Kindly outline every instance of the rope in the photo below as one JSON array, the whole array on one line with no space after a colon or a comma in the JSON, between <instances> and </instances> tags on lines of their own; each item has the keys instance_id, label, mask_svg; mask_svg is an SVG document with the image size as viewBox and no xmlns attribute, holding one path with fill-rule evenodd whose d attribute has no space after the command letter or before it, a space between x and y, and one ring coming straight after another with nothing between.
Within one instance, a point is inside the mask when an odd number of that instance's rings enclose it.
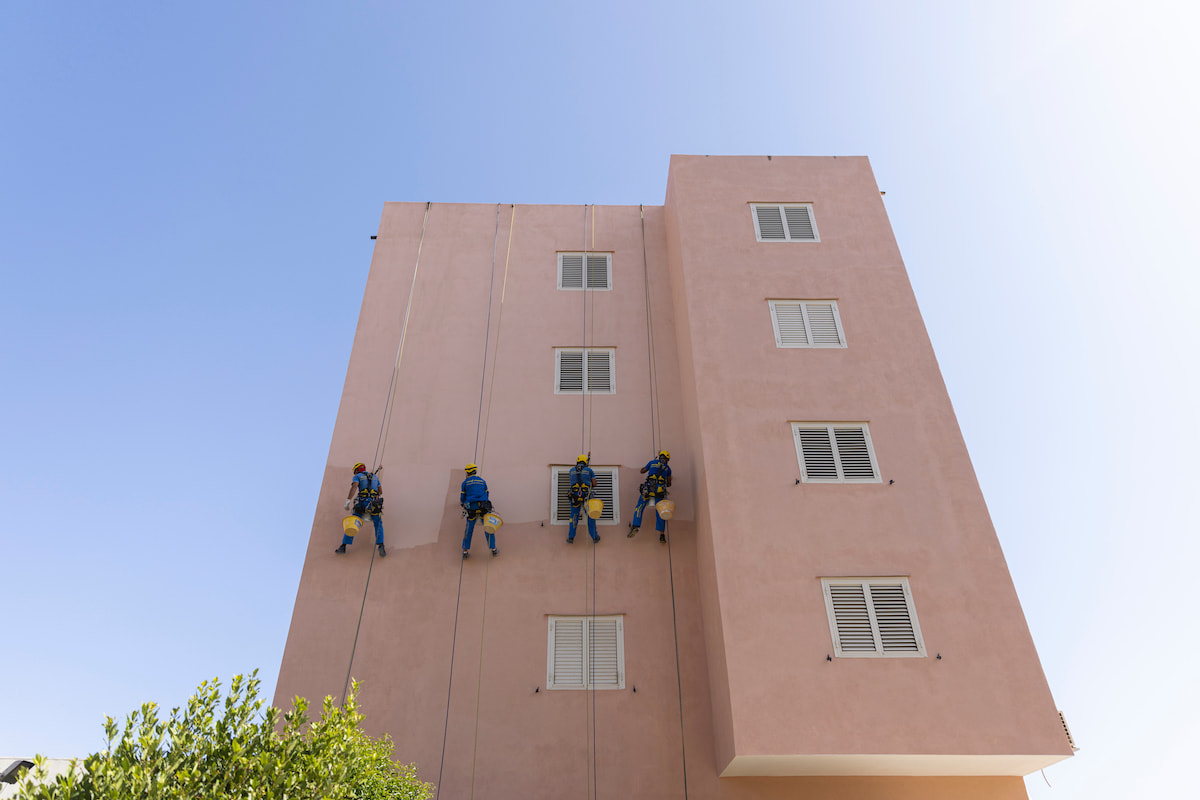
<instances>
[{"instance_id":1,"label":"rope","mask_svg":"<svg viewBox=\"0 0 1200 800\"><path fill-rule=\"evenodd\" d=\"M671 548L671 538L669 534L670 521L666 521L669 566L672 609L678 694L680 714L681 744L681 752L683 771L683 779L684 799L688 798L686 763L686 748L682 697L681 674L679 655L678 633L675 592L673 577L673 562Z\"/></svg>"},{"instance_id":2,"label":"rope","mask_svg":"<svg viewBox=\"0 0 1200 800\"><path fill-rule=\"evenodd\" d=\"M443 740L437 785L435 791L435 800L440 794L443 773L448 727L449 710L452 686L455 648L456 644L457 625L461 600L461 589L463 569L463 563L460 559L460 566L452 642L449 679L447 695Z\"/></svg>"},{"instance_id":3,"label":"rope","mask_svg":"<svg viewBox=\"0 0 1200 800\"><path fill-rule=\"evenodd\" d=\"M588 225L587 212L588 206L584 203L583 210L583 235L584 251L582 257L582 274L583 300L581 370L581 440L580 453L586 452L586 433L587 377L587 330L588 302L588 258L587 239Z\"/></svg>"},{"instance_id":4,"label":"rope","mask_svg":"<svg viewBox=\"0 0 1200 800\"><path fill-rule=\"evenodd\" d=\"M478 457L479 449L480 423L481 423L484 385L486 375L488 342L490 334L490 323L496 254L496 249L498 238L498 225L501 205L497 203L492 262L489 283L487 323L485 329L485 342L483 356L483 364L481 372L481 381L479 405L479 410L477 414L477 426L473 459Z\"/></svg>"},{"instance_id":5,"label":"rope","mask_svg":"<svg viewBox=\"0 0 1200 800\"><path fill-rule=\"evenodd\" d=\"M388 391L377 445L374 471L378 472L382 464L382 457L386 444L385 426L390 432L390 419L395 397L395 388L397 383L399 366L402 358L404 339L419 267L424 235L431 206L431 201L427 201L423 219L409 297ZM369 566L349 661L342 696L343 704L348 691L351 673L361 627L373 564L377 547L372 547L372 554Z\"/></svg>"},{"instance_id":6,"label":"rope","mask_svg":"<svg viewBox=\"0 0 1200 800\"><path fill-rule=\"evenodd\" d=\"M502 286L502 293L498 312L497 335L493 357L492 375L489 384L487 410L487 415L485 421L483 437L483 448L478 461L481 468L486 455L487 437L490 426L490 415L496 372L502 320L511 255L511 247L515 222L515 204L513 204L509 232L504 276ZM485 356L485 373L486 371L486 354Z\"/></svg>"},{"instance_id":7,"label":"rope","mask_svg":"<svg viewBox=\"0 0 1200 800\"><path fill-rule=\"evenodd\" d=\"M596 574L597 556L595 540L592 544L592 608L591 643L592 647L589 653L589 666L591 697L592 755L593 790L592 797L598 799L598 790L597 786L598 776L597 742L596 727L597 718L596 711L596 694L594 678L594 639L596 612Z\"/></svg>"},{"instance_id":8,"label":"rope","mask_svg":"<svg viewBox=\"0 0 1200 800\"><path fill-rule=\"evenodd\" d=\"M657 453L659 441L656 435L655 410L656 379L653 361L653 343L650 293L648 275L648 262L645 232L644 206L639 205L639 210L641 219L644 277L646 308L648 343L648 377L651 389L650 394L650 414L652 449Z\"/></svg>"},{"instance_id":9,"label":"rope","mask_svg":"<svg viewBox=\"0 0 1200 800\"><path fill-rule=\"evenodd\" d=\"M410 285L410 292L406 306L400 339L394 365L391 385L394 387L398 381L398 371L402 358L415 288L419 270L420 259L425 231L431 205L431 202L427 202L418 248L412 281ZM376 472L382 466L384 453L386 447L394 405L394 393L389 390L389 399L385 409L386 431L381 428L381 436L380 441L377 445Z\"/></svg>"},{"instance_id":10,"label":"rope","mask_svg":"<svg viewBox=\"0 0 1200 800\"><path fill-rule=\"evenodd\" d=\"M481 693L484 635L486 620L486 611L488 576L491 559L487 559L485 566L485 577L483 597L481 627L479 664L477 686L477 696L474 744L473 748L470 797L473 798L475 782L475 775L479 725L479 714Z\"/></svg>"}]
</instances>

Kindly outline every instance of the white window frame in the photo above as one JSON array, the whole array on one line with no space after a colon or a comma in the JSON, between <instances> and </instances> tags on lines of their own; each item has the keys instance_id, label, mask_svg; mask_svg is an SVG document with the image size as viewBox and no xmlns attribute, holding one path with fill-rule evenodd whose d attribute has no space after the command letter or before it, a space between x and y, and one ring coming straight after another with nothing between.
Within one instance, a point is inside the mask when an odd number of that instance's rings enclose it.
<instances>
[{"instance_id":1,"label":"white window frame","mask_svg":"<svg viewBox=\"0 0 1200 800\"><path fill-rule=\"evenodd\" d=\"M815 217L813 203L751 203L751 215L757 242L772 243L787 242L820 243L820 236ZM785 239L764 239L761 234L757 211L758 207L773 207L778 208L784 229ZM814 235L813 239L793 238L787 221L785 208L807 208Z\"/></svg>"},{"instance_id":2,"label":"white window frame","mask_svg":"<svg viewBox=\"0 0 1200 800\"><path fill-rule=\"evenodd\" d=\"M612 496L611 503L606 501L605 507L606 513L611 507L612 519L597 519L595 524L608 526L617 525L621 522L619 499L620 495L619 482L619 470L617 466L588 465L598 476L601 471L612 474ZM558 520L558 476L571 470L574 465L556 465L551 467L550 478L550 520L552 525L569 525L569 504L566 510L567 519ZM580 525L586 525L586 511L581 511Z\"/></svg>"},{"instance_id":3,"label":"white window frame","mask_svg":"<svg viewBox=\"0 0 1200 800\"><path fill-rule=\"evenodd\" d=\"M835 656L845 658L922 658L927 656L915 608L910 585L907 576L861 578L853 577L821 578L822 590L825 601L832 642ZM875 651L842 651L830 585L862 585L872 632L875 643ZM870 584L898 584L902 587L908 615L917 647L917 651L884 651L875 605L871 600Z\"/></svg>"},{"instance_id":4,"label":"white window frame","mask_svg":"<svg viewBox=\"0 0 1200 800\"><path fill-rule=\"evenodd\" d=\"M623 690L625 686L625 670L623 636L623 615L549 615L548 620L547 663L546 685L548 690ZM583 682L578 684L556 682L554 671L555 643L555 623L561 620L572 621L580 620L583 624ZM617 671L618 675L617 685L600 685L592 686L589 681L592 672L589 668L591 659L590 646L590 632L593 620L598 621L616 620Z\"/></svg>"},{"instance_id":5,"label":"white window frame","mask_svg":"<svg viewBox=\"0 0 1200 800\"><path fill-rule=\"evenodd\" d=\"M557 253L557 289L565 291L612 291L612 253L592 251L568 251ZM563 256L579 256L583 258L583 262L581 274L582 287L567 287L563 285ZM587 259L591 257L604 257L606 262L605 269L606 287L587 287Z\"/></svg>"},{"instance_id":6,"label":"white window frame","mask_svg":"<svg viewBox=\"0 0 1200 800\"><path fill-rule=\"evenodd\" d=\"M856 484L881 483L882 479L878 461L874 450L868 424L864 422L798 422L794 421L790 423L801 474L801 480L805 483L836 484ZM835 478L809 478L799 432L803 428L818 428L825 427L830 435L835 466L839 477ZM839 429L862 429L866 446L874 474L874 478L846 478L832 430Z\"/></svg>"},{"instance_id":7,"label":"white window frame","mask_svg":"<svg viewBox=\"0 0 1200 800\"><path fill-rule=\"evenodd\" d=\"M795 348L816 349L823 349L846 348L846 340L836 300L813 300L775 299L768 300L773 329L777 348L791 349ZM813 339L812 331L809 319L809 304L831 304L834 321L839 339L840 344L785 344L782 339L779 323L777 308L779 304L800 304L805 334L810 343Z\"/></svg>"},{"instance_id":8,"label":"white window frame","mask_svg":"<svg viewBox=\"0 0 1200 800\"><path fill-rule=\"evenodd\" d=\"M571 395L582 394L607 395L616 394L615 377L615 347L591 347L587 348L573 347L555 347L555 354L554 393ZM608 353L609 360L610 387L608 391L593 391L588 389L588 353ZM560 389L561 379L561 353L583 353L582 364L582 376L581 391Z\"/></svg>"}]
</instances>

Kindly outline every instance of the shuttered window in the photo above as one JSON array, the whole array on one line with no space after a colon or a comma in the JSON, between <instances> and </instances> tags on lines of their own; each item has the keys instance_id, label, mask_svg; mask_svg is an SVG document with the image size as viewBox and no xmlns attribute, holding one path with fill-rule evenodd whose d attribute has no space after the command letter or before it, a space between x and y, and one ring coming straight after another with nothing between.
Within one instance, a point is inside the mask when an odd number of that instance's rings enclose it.
<instances>
[{"instance_id":1,"label":"shuttered window","mask_svg":"<svg viewBox=\"0 0 1200 800\"><path fill-rule=\"evenodd\" d=\"M611 279L612 255L607 253L577 253L558 253L558 288L566 290L579 290L584 288L585 274L584 266L586 261L586 288L594 290L607 290L612 288Z\"/></svg>"},{"instance_id":2,"label":"shuttered window","mask_svg":"<svg viewBox=\"0 0 1200 800\"><path fill-rule=\"evenodd\" d=\"M600 499L604 502L604 509L601 517L597 520L597 524L616 524L620 517L618 505L619 493L617 468L592 466L596 484L591 496ZM551 470L551 524L569 524L571 509L569 499L570 475L571 466L553 466ZM582 515L580 524L587 525Z\"/></svg>"},{"instance_id":3,"label":"shuttered window","mask_svg":"<svg viewBox=\"0 0 1200 800\"><path fill-rule=\"evenodd\" d=\"M584 392L592 394L615 394L615 350L611 348L555 348L555 394L571 394Z\"/></svg>"},{"instance_id":4,"label":"shuttered window","mask_svg":"<svg viewBox=\"0 0 1200 800\"><path fill-rule=\"evenodd\" d=\"M836 301L770 300L769 305L777 346L781 348L845 348L845 341Z\"/></svg>"},{"instance_id":5,"label":"shuttered window","mask_svg":"<svg viewBox=\"0 0 1200 800\"><path fill-rule=\"evenodd\" d=\"M819 242L819 236L814 219L812 204L751 204L752 214L757 240L761 242L776 241L802 241Z\"/></svg>"},{"instance_id":6,"label":"shuttered window","mask_svg":"<svg viewBox=\"0 0 1200 800\"><path fill-rule=\"evenodd\" d=\"M838 657L924 657L925 651L907 578L821 578L835 653Z\"/></svg>"},{"instance_id":7,"label":"shuttered window","mask_svg":"<svg viewBox=\"0 0 1200 800\"><path fill-rule=\"evenodd\" d=\"M547 675L547 689L623 689L625 684L623 640L623 617L619 615L607 616L549 616Z\"/></svg>"},{"instance_id":8,"label":"shuttered window","mask_svg":"<svg viewBox=\"0 0 1200 800\"><path fill-rule=\"evenodd\" d=\"M807 423L793 422L792 427L803 481L807 483L866 483L881 482L867 425L863 423Z\"/></svg>"}]
</instances>

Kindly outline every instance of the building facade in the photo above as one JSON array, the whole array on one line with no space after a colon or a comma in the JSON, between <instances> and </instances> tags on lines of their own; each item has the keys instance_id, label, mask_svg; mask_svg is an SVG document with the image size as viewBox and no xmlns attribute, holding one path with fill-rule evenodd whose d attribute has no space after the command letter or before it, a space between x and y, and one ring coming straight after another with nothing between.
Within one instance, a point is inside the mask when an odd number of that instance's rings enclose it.
<instances>
[{"instance_id":1,"label":"building facade","mask_svg":"<svg viewBox=\"0 0 1200 800\"><path fill-rule=\"evenodd\" d=\"M276 702L342 694L349 675L361 681L367 729L392 735L397 752L447 797L1025 798L1023 776L1073 752L1044 677L867 158L674 156L662 206L553 206L399 203L385 205L278 683ZM375 556L367 528L344 555L335 554L352 464L382 462L388 556ZM459 488L467 462L477 462L503 524L493 559L478 528L471 559L462 560ZM626 537L645 463L661 448L670 450L675 510L662 545L651 512L637 536ZM567 545L564 471L589 452L606 506L595 545L584 528Z\"/></svg>"}]
</instances>

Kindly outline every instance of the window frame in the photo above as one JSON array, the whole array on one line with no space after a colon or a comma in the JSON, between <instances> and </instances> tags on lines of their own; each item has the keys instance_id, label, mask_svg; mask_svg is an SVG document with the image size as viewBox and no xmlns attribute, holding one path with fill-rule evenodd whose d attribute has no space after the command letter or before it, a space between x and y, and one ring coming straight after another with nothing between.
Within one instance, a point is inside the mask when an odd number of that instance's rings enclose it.
<instances>
[{"instance_id":1,"label":"window frame","mask_svg":"<svg viewBox=\"0 0 1200 800\"><path fill-rule=\"evenodd\" d=\"M820 577L834 653L838 658L927 658L927 652L923 639L908 578L904 576L884 577ZM842 651L831 589L831 585L862 585L872 632L876 647L876 651ZM872 584L899 584L902 588L909 620L917 647L917 651L884 651L875 605L869 589Z\"/></svg>"},{"instance_id":2,"label":"window frame","mask_svg":"<svg viewBox=\"0 0 1200 800\"><path fill-rule=\"evenodd\" d=\"M557 289L563 291L612 291L613 285L613 253L602 251L559 251L557 255ZM579 287L568 287L563 285L563 256L579 255L584 259L581 270L581 281L583 285ZM588 271L587 266L587 257L603 256L606 260L605 269L606 286L598 288L587 286Z\"/></svg>"},{"instance_id":3,"label":"window frame","mask_svg":"<svg viewBox=\"0 0 1200 800\"><path fill-rule=\"evenodd\" d=\"M555 347L554 394L559 395L612 395L616 394L615 375L615 347ZM609 391L596 391L588 389L588 353L603 352L609 355L609 370L610 380ZM582 364L581 391L561 389L562 358L561 353L583 353Z\"/></svg>"},{"instance_id":4,"label":"window frame","mask_svg":"<svg viewBox=\"0 0 1200 800\"><path fill-rule=\"evenodd\" d=\"M596 525L619 525L621 520L619 499L620 495L618 466L588 465L597 475L602 471L611 473L612 481L612 498L611 503L606 502L606 508L612 508L612 519L596 519ZM550 484L550 521L552 525L569 525L569 500L567 510L567 518L562 520L557 519L558 503L558 475L570 471L575 465L551 465ZM583 517L587 512L581 512L580 524L586 524Z\"/></svg>"},{"instance_id":5,"label":"window frame","mask_svg":"<svg viewBox=\"0 0 1200 800\"><path fill-rule=\"evenodd\" d=\"M800 470L802 483L823 484L872 484L883 483L878 459L874 450L868 423L864 422L803 422L791 421L789 424L791 428ZM803 429L822 427L823 425L831 434L830 438L835 466L839 474L839 478L810 478L804 457L799 431ZM836 436L832 430L862 428L865 444L874 474L874 478L846 478L836 440Z\"/></svg>"},{"instance_id":6,"label":"window frame","mask_svg":"<svg viewBox=\"0 0 1200 800\"><path fill-rule=\"evenodd\" d=\"M777 349L843 349L847 347L846 338L836 300L768 299L769 308ZM809 322L809 304L829 304L832 308L833 318L840 344L783 344L777 310L778 304L799 304L801 308L802 320L805 336L810 343L813 339L811 326Z\"/></svg>"},{"instance_id":7,"label":"window frame","mask_svg":"<svg viewBox=\"0 0 1200 800\"><path fill-rule=\"evenodd\" d=\"M562 691L583 691L592 690L607 691L624 690L626 685L623 631L623 614L609 614L605 615L547 615L547 663L546 684L547 690ZM555 635L554 624L561 620L579 620L583 622L583 633L582 684L562 684L554 680ZM594 670L590 670L589 632L594 621L610 621L616 621L616 655L618 679L616 685L591 685L589 679Z\"/></svg>"},{"instance_id":8,"label":"window frame","mask_svg":"<svg viewBox=\"0 0 1200 800\"><path fill-rule=\"evenodd\" d=\"M769 243L790 242L817 243L821 241L819 231L815 218L814 203L758 203L750 203L752 220L757 241ZM778 209L783 227L785 236L781 239L763 239L761 232L757 210L761 207L773 207ZM790 227L787 222L786 208L807 208L813 232L813 238L809 239L792 237Z\"/></svg>"}]
</instances>

